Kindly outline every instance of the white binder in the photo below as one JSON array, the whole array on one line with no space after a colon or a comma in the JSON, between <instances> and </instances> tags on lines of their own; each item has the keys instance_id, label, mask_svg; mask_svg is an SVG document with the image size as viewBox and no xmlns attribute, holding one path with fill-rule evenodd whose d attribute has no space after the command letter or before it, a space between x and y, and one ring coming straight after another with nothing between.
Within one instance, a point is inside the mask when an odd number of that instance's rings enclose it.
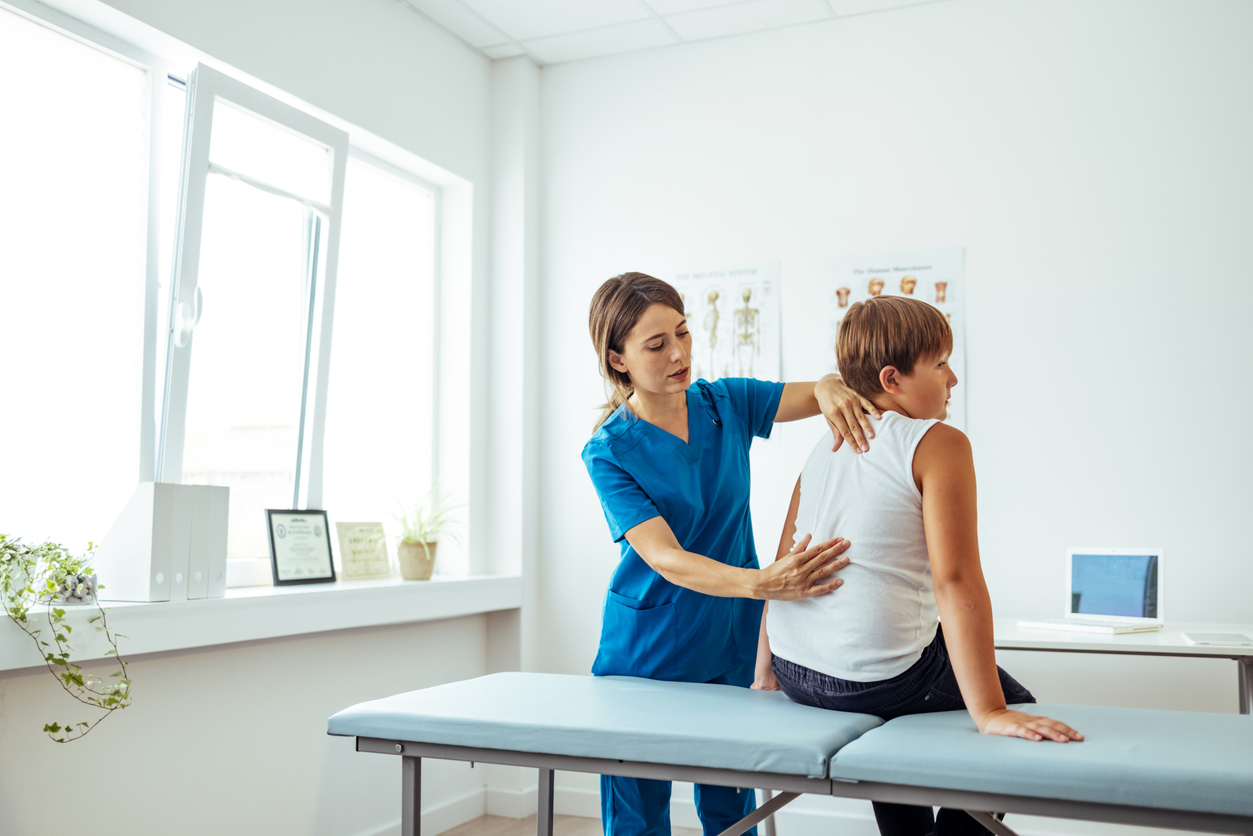
<instances>
[{"instance_id":1,"label":"white binder","mask_svg":"<svg viewBox=\"0 0 1253 836\"><path fill-rule=\"evenodd\" d=\"M103 588L100 594L102 600L139 601L144 602L185 600L189 598L222 597L225 592L225 570L228 488L142 482L106 536L91 564Z\"/></svg>"}]
</instances>

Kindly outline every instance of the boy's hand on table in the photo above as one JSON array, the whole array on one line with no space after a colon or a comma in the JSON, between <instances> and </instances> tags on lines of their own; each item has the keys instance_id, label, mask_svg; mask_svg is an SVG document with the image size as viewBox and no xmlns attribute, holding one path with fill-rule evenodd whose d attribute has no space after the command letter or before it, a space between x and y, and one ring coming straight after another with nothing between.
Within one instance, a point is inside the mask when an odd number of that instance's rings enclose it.
<instances>
[{"instance_id":1,"label":"boy's hand on table","mask_svg":"<svg viewBox=\"0 0 1253 836\"><path fill-rule=\"evenodd\" d=\"M772 690L777 691L782 690L772 670L764 673L760 672L756 674L754 681L750 687L754 690Z\"/></svg>"},{"instance_id":2,"label":"boy's hand on table","mask_svg":"<svg viewBox=\"0 0 1253 836\"><path fill-rule=\"evenodd\" d=\"M1047 717L1033 715L1010 709L998 709L988 713L979 724L980 732L984 734L1018 737L1029 740L1037 741L1048 739L1057 742L1082 741L1084 736L1064 723Z\"/></svg>"}]
</instances>

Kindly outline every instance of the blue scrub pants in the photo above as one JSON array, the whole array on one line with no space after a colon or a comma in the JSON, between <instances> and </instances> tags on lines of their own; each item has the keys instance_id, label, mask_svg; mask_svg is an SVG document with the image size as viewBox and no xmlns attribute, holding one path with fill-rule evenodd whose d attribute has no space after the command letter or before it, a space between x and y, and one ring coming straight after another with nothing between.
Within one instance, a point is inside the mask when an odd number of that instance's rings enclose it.
<instances>
[{"instance_id":1,"label":"blue scrub pants","mask_svg":"<svg viewBox=\"0 0 1253 836\"><path fill-rule=\"evenodd\" d=\"M669 804L671 795L671 782L667 781L602 775L600 785L603 829L605 836L669 836L671 831ZM694 793L696 806L702 824L703 836L715 836L756 809L755 790L696 784ZM753 681L754 663L750 662L744 666L709 681L713 684L726 684L747 688ZM745 836L757 836L757 827L748 830Z\"/></svg>"}]
</instances>

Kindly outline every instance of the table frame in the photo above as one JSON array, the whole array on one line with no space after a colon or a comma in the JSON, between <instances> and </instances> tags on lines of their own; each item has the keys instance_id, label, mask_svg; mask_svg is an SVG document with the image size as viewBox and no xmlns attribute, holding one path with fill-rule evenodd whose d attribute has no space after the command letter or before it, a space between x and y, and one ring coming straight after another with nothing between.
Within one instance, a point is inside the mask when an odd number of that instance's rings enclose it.
<instances>
[{"instance_id":1,"label":"table frame","mask_svg":"<svg viewBox=\"0 0 1253 836\"><path fill-rule=\"evenodd\" d=\"M760 787L781 792L719 836L738 836L803 793L930 806L941 806L965 810L999 836L1017 836L1014 831L984 811L992 811L1247 836L1253 836L1253 817L946 789L874 782L839 780L737 770L536 753L364 737L356 737L356 751L398 756L402 759L401 836L420 836L421 786L421 760L425 758L537 768L539 775L539 798L536 836L552 836L554 774L556 770L740 787Z\"/></svg>"}]
</instances>

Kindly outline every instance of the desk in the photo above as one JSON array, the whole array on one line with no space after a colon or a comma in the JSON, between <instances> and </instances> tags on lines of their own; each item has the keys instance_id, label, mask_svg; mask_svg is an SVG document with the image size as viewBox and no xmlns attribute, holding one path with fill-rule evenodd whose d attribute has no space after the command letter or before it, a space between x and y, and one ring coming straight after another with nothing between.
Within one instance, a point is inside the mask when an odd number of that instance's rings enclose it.
<instances>
[{"instance_id":1,"label":"desk","mask_svg":"<svg viewBox=\"0 0 1253 836\"><path fill-rule=\"evenodd\" d=\"M1236 660L1240 714L1253 714L1253 647L1224 647L1191 645L1182 639L1183 632L1241 633L1253 639L1253 624L1168 623L1162 631L1116 635L1020 628L1016 619L998 618L994 620L994 642L997 649L1011 650L1181 657L1223 658Z\"/></svg>"}]
</instances>

